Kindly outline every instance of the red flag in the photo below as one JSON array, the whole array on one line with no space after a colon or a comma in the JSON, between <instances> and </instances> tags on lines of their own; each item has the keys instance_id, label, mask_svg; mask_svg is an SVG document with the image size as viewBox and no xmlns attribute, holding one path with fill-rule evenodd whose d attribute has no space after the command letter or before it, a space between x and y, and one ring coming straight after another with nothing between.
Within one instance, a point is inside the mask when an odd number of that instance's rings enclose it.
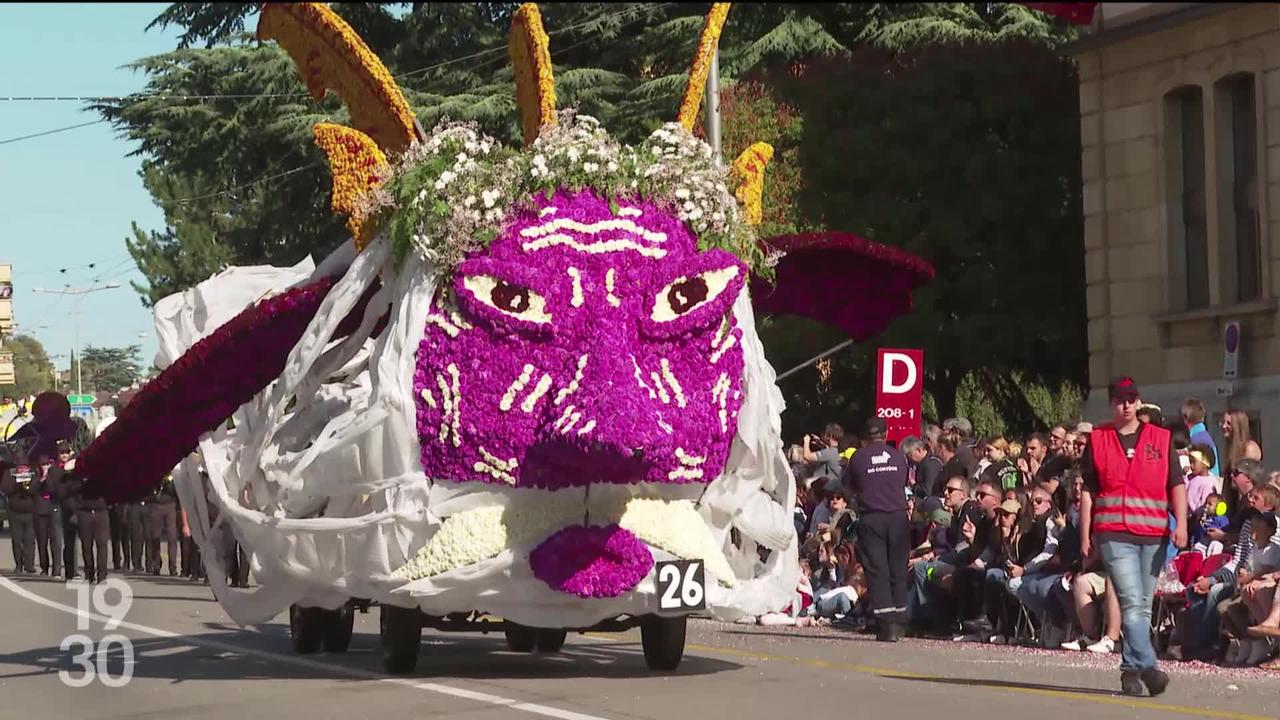
<instances>
[{"instance_id":1,"label":"red flag","mask_svg":"<svg viewBox=\"0 0 1280 720\"><path fill-rule=\"evenodd\" d=\"M1048 14L1063 18L1074 24L1085 25L1092 23L1095 9L1099 3L1094 2L1045 3L1027 2L1022 4L1033 9L1039 10Z\"/></svg>"}]
</instances>

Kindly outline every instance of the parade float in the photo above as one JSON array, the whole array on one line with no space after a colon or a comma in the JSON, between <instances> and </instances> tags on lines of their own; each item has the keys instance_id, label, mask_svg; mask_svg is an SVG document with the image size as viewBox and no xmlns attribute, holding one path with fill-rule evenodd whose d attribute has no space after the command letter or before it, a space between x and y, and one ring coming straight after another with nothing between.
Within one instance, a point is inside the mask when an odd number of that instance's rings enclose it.
<instances>
[{"instance_id":1,"label":"parade float","mask_svg":"<svg viewBox=\"0 0 1280 720\"><path fill-rule=\"evenodd\" d=\"M836 326L862 341L911 308L911 292L932 278L932 268L911 254L840 232L757 238L765 167L773 150L757 143L724 169L693 131L710 61L729 7L717 3L707 17L678 116L637 145L620 145L595 119L556 108L548 41L536 5L516 11L509 39L524 137L523 149L506 148L472 124L444 122L425 132L382 63L325 4L265 4L257 33L289 52L314 98L335 91L347 105L352 125L318 124L313 134L333 170L332 208L346 217L352 240L313 268L233 268L156 307L164 368L85 452L78 466L91 488L117 501L138 497L177 465L174 476L218 600L240 624L263 623L287 608L296 651L344 651L351 638L353 604L377 603L386 670L399 673L415 668L422 629L504 631L511 649L557 651L570 631L639 629L649 668L671 671L682 658L687 616L700 611L725 620L777 610L790 602L798 574L793 481L780 439L783 401L756 331L756 313L801 314ZM215 540L228 531L250 556L256 589L227 588Z\"/></svg>"}]
</instances>

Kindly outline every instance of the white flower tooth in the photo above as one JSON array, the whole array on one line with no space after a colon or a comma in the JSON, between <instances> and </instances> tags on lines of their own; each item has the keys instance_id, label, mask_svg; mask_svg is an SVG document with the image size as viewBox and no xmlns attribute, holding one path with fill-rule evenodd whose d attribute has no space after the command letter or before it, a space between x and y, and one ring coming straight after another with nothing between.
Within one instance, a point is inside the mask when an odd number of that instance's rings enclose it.
<instances>
[{"instance_id":1,"label":"white flower tooth","mask_svg":"<svg viewBox=\"0 0 1280 720\"><path fill-rule=\"evenodd\" d=\"M569 385L558 392L554 400L553 405L559 405L570 396L576 393L584 376L585 368L589 360L589 354L583 354L579 358L575 374Z\"/></svg>"},{"instance_id":2,"label":"white flower tooth","mask_svg":"<svg viewBox=\"0 0 1280 720\"><path fill-rule=\"evenodd\" d=\"M454 447L460 447L461 443L460 428L460 414L461 394L459 385L460 381L459 372L456 364L450 363L447 369L451 377L452 394L451 401L452 420L451 427L453 437L452 439Z\"/></svg>"},{"instance_id":3,"label":"white flower tooth","mask_svg":"<svg viewBox=\"0 0 1280 720\"><path fill-rule=\"evenodd\" d=\"M521 410L526 413L532 413L536 404L548 390L553 382L551 378L548 374L543 374L532 392L524 400L521 405Z\"/></svg>"},{"instance_id":4,"label":"white flower tooth","mask_svg":"<svg viewBox=\"0 0 1280 720\"><path fill-rule=\"evenodd\" d=\"M520 375L513 381L500 401L500 410L506 412L510 410L513 405L516 395L526 386L530 379L534 370L534 366L530 364L525 364Z\"/></svg>"},{"instance_id":5,"label":"white flower tooth","mask_svg":"<svg viewBox=\"0 0 1280 720\"><path fill-rule=\"evenodd\" d=\"M736 335L730 334L722 346L714 351L710 358L710 362L714 364L718 363L725 353L736 343Z\"/></svg>"},{"instance_id":6,"label":"white flower tooth","mask_svg":"<svg viewBox=\"0 0 1280 720\"><path fill-rule=\"evenodd\" d=\"M584 303L584 299L581 274L578 268L571 266L566 270L572 281L572 292L571 305L574 307L581 307Z\"/></svg>"},{"instance_id":7,"label":"white flower tooth","mask_svg":"<svg viewBox=\"0 0 1280 720\"><path fill-rule=\"evenodd\" d=\"M667 358L661 358L660 363L663 378L670 387L680 408L685 408L687 404L682 388L678 382L671 369L670 364Z\"/></svg>"},{"instance_id":8,"label":"white flower tooth","mask_svg":"<svg viewBox=\"0 0 1280 720\"><path fill-rule=\"evenodd\" d=\"M663 404L670 404L671 400L662 381L657 372L650 371L650 376L654 383L659 398Z\"/></svg>"},{"instance_id":9,"label":"white flower tooth","mask_svg":"<svg viewBox=\"0 0 1280 720\"><path fill-rule=\"evenodd\" d=\"M622 301L614 294L615 276L615 268L609 268L606 274L606 299L609 304L614 307L620 307Z\"/></svg>"}]
</instances>

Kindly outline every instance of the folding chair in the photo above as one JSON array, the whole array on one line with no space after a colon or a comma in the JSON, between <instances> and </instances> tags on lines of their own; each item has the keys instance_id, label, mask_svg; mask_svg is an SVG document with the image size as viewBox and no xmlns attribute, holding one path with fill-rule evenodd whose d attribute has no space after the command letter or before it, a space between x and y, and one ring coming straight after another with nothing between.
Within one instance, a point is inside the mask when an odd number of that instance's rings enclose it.
<instances>
[{"instance_id":1,"label":"folding chair","mask_svg":"<svg viewBox=\"0 0 1280 720\"><path fill-rule=\"evenodd\" d=\"M1038 623L1024 604L1018 602L1019 615L1015 625L1014 642L1024 645L1039 645L1039 629L1043 624L1045 618L1042 613Z\"/></svg>"},{"instance_id":2,"label":"folding chair","mask_svg":"<svg viewBox=\"0 0 1280 720\"><path fill-rule=\"evenodd\" d=\"M1153 602L1154 606L1151 627L1153 646L1158 655L1163 655L1167 653L1175 626L1176 614L1187 606L1187 600L1185 592L1179 593L1157 593Z\"/></svg>"}]
</instances>

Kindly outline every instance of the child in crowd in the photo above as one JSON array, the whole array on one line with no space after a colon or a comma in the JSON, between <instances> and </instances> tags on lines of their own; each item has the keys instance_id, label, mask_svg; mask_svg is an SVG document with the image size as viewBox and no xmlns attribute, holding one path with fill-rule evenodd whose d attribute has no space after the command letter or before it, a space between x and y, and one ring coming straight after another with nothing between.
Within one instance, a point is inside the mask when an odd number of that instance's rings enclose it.
<instances>
[{"instance_id":1,"label":"child in crowd","mask_svg":"<svg viewBox=\"0 0 1280 720\"><path fill-rule=\"evenodd\" d=\"M1215 454L1212 447L1202 444L1192 445L1189 455L1190 459L1191 474L1187 481L1187 502L1189 508L1200 508L1204 503L1207 496L1211 493L1220 493L1222 489L1222 479L1212 474L1211 470L1215 462Z\"/></svg>"},{"instance_id":2,"label":"child in crowd","mask_svg":"<svg viewBox=\"0 0 1280 720\"><path fill-rule=\"evenodd\" d=\"M1209 529L1225 530L1229 524L1229 519L1226 513L1226 506L1221 497L1218 493L1214 492L1206 496L1201 506L1197 507L1189 521L1191 549L1198 551L1206 558L1221 553L1224 547L1221 542L1212 540L1209 536Z\"/></svg>"},{"instance_id":3,"label":"child in crowd","mask_svg":"<svg viewBox=\"0 0 1280 720\"><path fill-rule=\"evenodd\" d=\"M1270 614L1276 577L1280 575L1280 539L1277 535L1277 519L1274 512L1268 511L1254 515L1251 526L1254 549L1247 563L1237 569L1237 598L1227 602L1222 609L1223 623L1233 640L1225 662L1229 666L1255 666L1270 658L1273 650L1272 639L1261 633L1247 633L1248 622L1264 619Z\"/></svg>"}]
</instances>

